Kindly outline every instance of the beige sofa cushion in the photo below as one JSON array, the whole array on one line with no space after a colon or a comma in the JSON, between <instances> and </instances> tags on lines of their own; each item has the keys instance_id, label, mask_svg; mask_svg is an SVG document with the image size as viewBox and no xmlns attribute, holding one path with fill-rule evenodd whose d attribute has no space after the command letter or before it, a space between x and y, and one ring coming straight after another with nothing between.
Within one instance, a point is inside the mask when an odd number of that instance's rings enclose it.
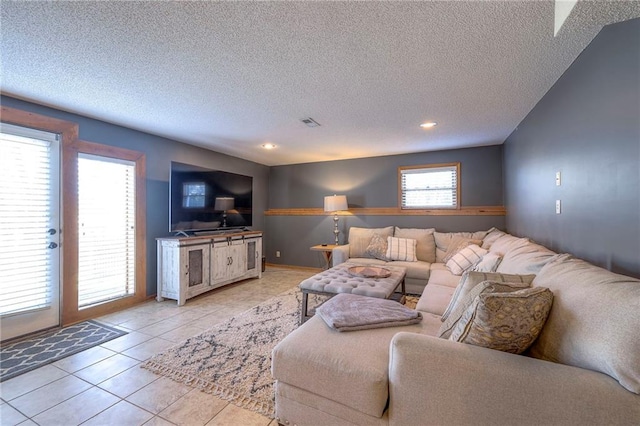
<instances>
[{"instance_id":1,"label":"beige sofa cushion","mask_svg":"<svg viewBox=\"0 0 640 426\"><path fill-rule=\"evenodd\" d=\"M352 258L366 257L366 251L374 234L378 234L385 239L388 237L393 235L393 226L382 228L367 228L351 227L349 230L349 235L348 239L349 245L349 257Z\"/></svg>"},{"instance_id":2,"label":"beige sofa cushion","mask_svg":"<svg viewBox=\"0 0 640 426\"><path fill-rule=\"evenodd\" d=\"M406 268L406 277L411 278L423 280L426 285L430 275L430 264L426 262L420 262L398 261L393 261L388 263L388 266L395 266L402 267Z\"/></svg>"},{"instance_id":3,"label":"beige sofa cushion","mask_svg":"<svg viewBox=\"0 0 640 426\"><path fill-rule=\"evenodd\" d=\"M479 240L483 240L487 232L488 231L466 232L453 232L445 233L435 231L434 235L436 247L436 262L444 263L444 258L450 243L454 238L459 237L467 239Z\"/></svg>"},{"instance_id":4,"label":"beige sofa cushion","mask_svg":"<svg viewBox=\"0 0 640 426\"><path fill-rule=\"evenodd\" d=\"M418 228L403 228L395 227L394 237L413 239L417 240L416 253L417 260L432 263L434 263L436 259L436 248L434 235L435 229L433 228L422 229Z\"/></svg>"},{"instance_id":5,"label":"beige sofa cushion","mask_svg":"<svg viewBox=\"0 0 640 426\"><path fill-rule=\"evenodd\" d=\"M423 321L413 325L391 328L382 328L346 333L341 333L329 328L320 317L315 316L290 334L275 347L272 354L272 373L275 379L344 405L371 416L381 417L386 407L388 394L389 345L393 336L401 331L433 335L437 332L439 321L437 316L423 313Z\"/></svg>"},{"instance_id":6,"label":"beige sofa cushion","mask_svg":"<svg viewBox=\"0 0 640 426\"><path fill-rule=\"evenodd\" d=\"M640 393L640 280L616 274L567 255L558 255L543 267L533 282L534 286L548 287L554 294L554 302L546 324L539 337L530 350L530 354L534 357L602 372L616 379L623 386L631 392Z\"/></svg>"},{"instance_id":7,"label":"beige sofa cushion","mask_svg":"<svg viewBox=\"0 0 640 426\"><path fill-rule=\"evenodd\" d=\"M504 235L506 235L506 233L494 227L490 229L489 229L483 239L482 248L489 250L494 242L499 238Z\"/></svg>"},{"instance_id":8,"label":"beige sofa cushion","mask_svg":"<svg viewBox=\"0 0 640 426\"><path fill-rule=\"evenodd\" d=\"M495 287L494 291L476 296L473 301L456 324L449 339L455 341L521 355L538 336L546 320L551 307L553 296L552 292L545 288L541 287L521 289L516 291L500 292L499 287L508 287L512 284L500 284L487 282L489 288ZM475 290L485 285L481 284Z\"/></svg>"},{"instance_id":9,"label":"beige sofa cushion","mask_svg":"<svg viewBox=\"0 0 640 426\"><path fill-rule=\"evenodd\" d=\"M490 252L499 254L503 256L510 251L518 247L525 245L531 241L527 238L521 238L508 234L504 234L497 238L490 246Z\"/></svg>"},{"instance_id":10,"label":"beige sofa cushion","mask_svg":"<svg viewBox=\"0 0 640 426\"><path fill-rule=\"evenodd\" d=\"M518 245L506 252L496 270L498 272L512 274L537 274L540 270L556 253L543 246L528 241L526 244Z\"/></svg>"}]
</instances>

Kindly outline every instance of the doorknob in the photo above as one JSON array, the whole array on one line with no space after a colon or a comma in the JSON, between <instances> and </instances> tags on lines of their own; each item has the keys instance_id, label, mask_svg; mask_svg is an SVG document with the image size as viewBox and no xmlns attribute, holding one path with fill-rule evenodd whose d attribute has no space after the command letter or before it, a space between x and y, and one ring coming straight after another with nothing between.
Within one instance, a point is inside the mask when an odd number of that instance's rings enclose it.
<instances>
[{"instance_id":1,"label":"doorknob","mask_svg":"<svg viewBox=\"0 0 640 426\"><path fill-rule=\"evenodd\" d=\"M48 246L49 249L54 249L58 247L58 246L55 242L51 242Z\"/></svg>"},{"instance_id":2,"label":"doorknob","mask_svg":"<svg viewBox=\"0 0 640 426\"><path fill-rule=\"evenodd\" d=\"M51 235L55 235L57 231L55 230L57 229L51 228L46 232Z\"/></svg>"}]
</instances>

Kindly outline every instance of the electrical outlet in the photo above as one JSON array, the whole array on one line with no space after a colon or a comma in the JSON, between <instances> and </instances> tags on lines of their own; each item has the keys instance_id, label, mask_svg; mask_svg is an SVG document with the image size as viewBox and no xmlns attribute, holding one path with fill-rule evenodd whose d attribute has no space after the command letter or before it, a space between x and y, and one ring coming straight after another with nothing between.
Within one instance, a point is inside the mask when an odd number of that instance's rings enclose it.
<instances>
[{"instance_id":1,"label":"electrical outlet","mask_svg":"<svg viewBox=\"0 0 640 426\"><path fill-rule=\"evenodd\" d=\"M561 214L561 200L556 200L556 214Z\"/></svg>"},{"instance_id":2,"label":"electrical outlet","mask_svg":"<svg viewBox=\"0 0 640 426\"><path fill-rule=\"evenodd\" d=\"M276 251L276 257L279 258L281 257L281 255L280 251Z\"/></svg>"},{"instance_id":3,"label":"electrical outlet","mask_svg":"<svg viewBox=\"0 0 640 426\"><path fill-rule=\"evenodd\" d=\"M555 177L555 182L556 186L561 186L561 172L559 171L557 171Z\"/></svg>"}]
</instances>

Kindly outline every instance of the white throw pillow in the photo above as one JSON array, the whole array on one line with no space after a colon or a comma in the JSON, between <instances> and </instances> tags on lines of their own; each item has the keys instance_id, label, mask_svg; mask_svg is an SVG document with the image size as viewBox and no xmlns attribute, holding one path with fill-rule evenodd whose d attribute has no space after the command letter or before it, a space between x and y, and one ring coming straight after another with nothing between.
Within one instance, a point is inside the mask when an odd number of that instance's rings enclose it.
<instances>
[{"instance_id":1,"label":"white throw pillow","mask_svg":"<svg viewBox=\"0 0 640 426\"><path fill-rule=\"evenodd\" d=\"M454 275L460 275L467 270L470 269L481 260L484 255L488 253L488 251L474 244L467 246L454 255L447 261L446 266Z\"/></svg>"},{"instance_id":2,"label":"white throw pillow","mask_svg":"<svg viewBox=\"0 0 640 426\"><path fill-rule=\"evenodd\" d=\"M388 248L387 246L386 259L392 260L416 262L417 261L416 254L416 239L409 239L393 237L388 237L387 240Z\"/></svg>"},{"instance_id":3,"label":"white throw pillow","mask_svg":"<svg viewBox=\"0 0 640 426\"><path fill-rule=\"evenodd\" d=\"M490 252L485 254L481 260L473 267L472 271L483 272L495 272L498 266L502 259L502 256L498 253L494 253Z\"/></svg>"}]
</instances>

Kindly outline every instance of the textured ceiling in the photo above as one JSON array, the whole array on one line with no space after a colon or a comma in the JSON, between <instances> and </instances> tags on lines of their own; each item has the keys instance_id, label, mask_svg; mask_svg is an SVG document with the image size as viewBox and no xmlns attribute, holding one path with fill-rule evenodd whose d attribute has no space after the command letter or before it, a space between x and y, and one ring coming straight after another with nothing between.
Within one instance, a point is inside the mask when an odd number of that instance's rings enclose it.
<instances>
[{"instance_id":1,"label":"textured ceiling","mask_svg":"<svg viewBox=\"0 0 640 426\"><path fill-rule=\"evenodd\" d=\"M1 1L2 89L5 94L200 146L267 165L278 165L416 152L502 143L606 23L640 17L639 1L614 2L579 2L554 38L554 2L545 1L324 2L131 2L127 1L75 2L8 2ZM311 129L299 121L309 116L322 125ZM417 126L427 120L437 121L439 126L426 131ZM278 147L268 152L260 146L269 141Z\"/></svg>"}]
</instances>

